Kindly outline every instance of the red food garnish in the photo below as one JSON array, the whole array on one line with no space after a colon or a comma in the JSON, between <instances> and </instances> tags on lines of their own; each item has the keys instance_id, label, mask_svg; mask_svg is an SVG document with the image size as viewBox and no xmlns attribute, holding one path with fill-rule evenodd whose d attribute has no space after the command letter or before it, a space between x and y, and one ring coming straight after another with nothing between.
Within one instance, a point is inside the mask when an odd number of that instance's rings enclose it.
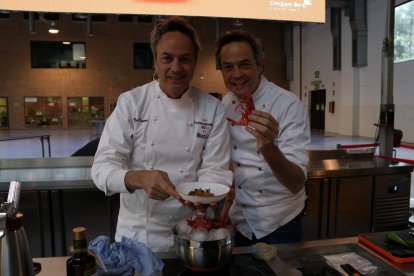
<instances>
[{"instance_id":1,"label":"red food garnish","mask_svg":"<svg viewBox=\"0 0 414 276\"><path fill-rule=\"evenodd\" d=\"M196 216L195 218L187 220L188 224L189 225L193 228L203 228L209 231L212 229L217 229L223 227L223 226L219 219L216 218L212 219L205 216Z\"/></svg>"},{"instance_id":2,"label":"red food garnish","mask_svg":"<svg viewBox=\"0 0 414 276\"><path fill-rule=\"evenodd\" d=\"M236 111L239 107L242 109L241 112L242 116L240 120L238 121L236 121L232 119L227 117L227 119L232 125L236 125L245 126L248 124L248 117L254 109L255 109L253 100L251 94L250 92L246 99L245 106L244 106L241 104L238 105L235 109Z\"/></svg>"}]
</instances>

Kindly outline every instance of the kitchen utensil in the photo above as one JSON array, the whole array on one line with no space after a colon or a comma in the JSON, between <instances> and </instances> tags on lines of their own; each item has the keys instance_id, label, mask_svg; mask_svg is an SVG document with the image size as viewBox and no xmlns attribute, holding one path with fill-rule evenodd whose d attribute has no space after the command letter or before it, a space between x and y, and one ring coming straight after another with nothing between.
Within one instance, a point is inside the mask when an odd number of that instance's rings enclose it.
<instances>
[{"instance_id":1,"label":"kitchen utensil","mask_svg":"<svg viewBox=\"0 0 414 276\"><path fill-rule=\"evenodd\" d=\"M0 276L30 276L34 275L33 261L32 260L30 251L25 232L22 226L23 220L23 214L17 211L18 204L20 193L20 182L16 181L12 181L9 188L8 201L1 204L0 209Z\"/></svg>"},{"instance_id":2,"label":"kitchen utensil","mask_svg":"<svg viewBox=\"0 0 414 276\"><path fill-rule=\"evenodd\" d=\"M197 202L203 204L208 204L214 201L218 202L223 199L227 195L231 188L223 184L207 182L185 182L187 183L182 183L176 186L176 190L180 195L183 199L194 203ZM196 189L208 190L215 196L192 196L188 194Z\"/></svg>"},{"instance_id":3,"label":"kitchen utensil","mask_svg":"<svg viewBox=\"0 0 414 276\"><path fill-rule=\"evenodd\" d=\"M234 234L232 230L232 236L227 238L213 241L204 241L200 242L189 239L186 239L178 235L176 228L173 228L175 250L177 256L185 267L193 271L204 272L208 272L216 270L224 266L231 256L234 245Z\"/></svg>"},{"instance_id":4,"label":"kitchen utensil","mask_svg":"<svg viewBox=\"0 0 414 276\"><path fill-rule=\"evenodd\" d=\"M392 241L396 242L404 246L409 247L414 247L414 241L403 240L402 238L395 233L393 232L386 232L385 234L386 238L387 238Z\"/></svg>"}]
</instances>

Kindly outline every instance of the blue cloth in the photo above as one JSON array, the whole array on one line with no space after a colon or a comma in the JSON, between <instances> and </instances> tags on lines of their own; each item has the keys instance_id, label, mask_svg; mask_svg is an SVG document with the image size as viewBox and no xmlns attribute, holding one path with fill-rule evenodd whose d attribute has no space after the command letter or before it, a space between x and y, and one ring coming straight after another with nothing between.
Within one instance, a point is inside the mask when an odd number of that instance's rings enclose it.
<instances>
[{"instance_id":1,"label":"blue cloth","mask_svg":"<svg viewBox=\"0 0 414 276\"><path fill-rule=\"evenodd\" d=\"M91 241L88 248L101 258L108 272L106 272L98 266L97 271L97 275L114 275L133 276L136 270L143 276L147 276L160 275L164 265L161 259L156 255L142 243L122 236L121 242L115 242L111 244L109 237L103 236L99 236Z\"/></svg>"}]
</instances>

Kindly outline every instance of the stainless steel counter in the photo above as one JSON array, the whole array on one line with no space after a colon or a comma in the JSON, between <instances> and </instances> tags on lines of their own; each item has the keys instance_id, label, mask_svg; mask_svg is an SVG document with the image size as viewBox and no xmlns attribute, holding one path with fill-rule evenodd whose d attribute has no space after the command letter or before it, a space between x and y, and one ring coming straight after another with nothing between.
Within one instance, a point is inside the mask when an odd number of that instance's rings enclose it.
<instances>
[{"instance_id":1,"label":"stainless steel counter","mask_svg":"<svg viewBox=\"0 0 414 276\"><path fill-rule=\"evenodd\" d=\"M22 190L37 190L60 189L70 189L74 188L78 189L87 188L96 188L91 177L91 168L93 161L93 157L69 157L65 158L41 158L19 159L4 159L0 160L0 190L7 191L10 181L17 180L22 181Z\"/></svg>"},{"instance_id":2,"label":"stainless steel counter","mask_svg":"<svg viewBox=\"0 0 414 276\"><path fill-rule=\"evenodd\" d=\"M310 160L307 168L308 170L308 179L319 178L345 177L352 176L373 175L396 174L406 173L413 171L413 166L409 164L398 162L400 163L393 163L390 161L375 157L372 153L349 153L345 150L320 150L316 151L310 151L309 154Z\"/></svg>"},{"instance_id":3,"label":"stainless steel counter","mask_svg":"<svg viewBox=\"0 0 414 276\"><path fill-rule=\"evenodd\" d=\"M22 181L22 190L31 190L55 188L61 189L68 188L90 188L94 187L90 172L93 161L93 157L65 157L63 158L35 158L13 159L0 159L0 189L4 191L5 185L9 185L10 181L17 180ZM341 177L365 175L399 174L413 171L413 166L408 164L402 163L393 164L392 162L379 158L375 158L372 154L349 154L344 150L320 150L318 151L310 151L310 161L308 167L308 179L332 177Z\"/></svg>"}]
</instances>

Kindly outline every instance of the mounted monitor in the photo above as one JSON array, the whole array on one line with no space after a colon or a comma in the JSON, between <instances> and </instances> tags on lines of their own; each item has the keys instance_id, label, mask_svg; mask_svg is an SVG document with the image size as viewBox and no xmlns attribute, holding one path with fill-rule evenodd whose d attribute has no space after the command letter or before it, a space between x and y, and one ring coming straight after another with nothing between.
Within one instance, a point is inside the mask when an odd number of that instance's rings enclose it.
<instances>
[{"instance_id":1,"label":"mounted monitor","mask_svg":"<svg viewBox=\"0 0 414 276\"><path fill-rule=\"evenodd\" d=\"M86 0L2 0L0 3L0 10L35 11L44 12L95 13L118 14L136 14L159 15L204 16L211 17L245 18L275 20L313 22L325 22L325 0Z\"/></svg>"}]
</instances>

